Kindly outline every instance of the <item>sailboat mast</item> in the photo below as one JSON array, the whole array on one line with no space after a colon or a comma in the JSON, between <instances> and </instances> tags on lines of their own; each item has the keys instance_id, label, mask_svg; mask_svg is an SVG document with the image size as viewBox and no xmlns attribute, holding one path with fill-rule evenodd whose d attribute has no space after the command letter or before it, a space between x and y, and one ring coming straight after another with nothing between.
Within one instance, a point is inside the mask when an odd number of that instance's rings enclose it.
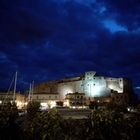
<instances>
[{"instance_id":1,"label":"sailboat mast","mask_svg":"<svg viewBox=\"0 0 140 140\"><path fill-rule=\"evenodd\" d=\"M32 100L31 99L31 82L30 84L29 90L28 101Z\"/></svg>"},{"instance_id":2,"label":"sailboat mast","mask_svg":"<svg viewBox=\"0 0 140 140\"><path fill-rule=\"evenodd\" d=\"M16 96L16 91L17 79L17 70L15 74L15 75L14 88L14 89L13 102L15 102Z\"/></svg>"},{"instance_id":3,"label":"sailboat mast","mask_svg":"<svg viewBox=\"0 0 140 140\"><path fill-rule=\"evenodd\" d=\"M34 88L34 80L32 83L31 94L32 92L32 98L33 100L33 96Z\"/></svg>"}]
</instances>

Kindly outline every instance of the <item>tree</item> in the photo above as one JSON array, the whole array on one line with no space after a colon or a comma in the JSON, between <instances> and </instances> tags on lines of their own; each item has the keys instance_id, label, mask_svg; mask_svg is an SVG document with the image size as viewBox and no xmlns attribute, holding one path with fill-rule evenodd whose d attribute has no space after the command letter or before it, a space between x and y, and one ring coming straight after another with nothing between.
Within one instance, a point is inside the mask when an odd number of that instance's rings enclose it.
<instances>
[{"instance_id":1,"label":"tree","mask_svg":"<svg viewBox=\"0 0 140 140\"><path fill-rule=\"evenodd\" d=\"M28 103L27 108L27 113L29 116L33 116L39 111L40 107L40 103L35 101L32 101Z\"/></svg>"},{"instance_id":2,"label":"tree","mask_svg":"<svg viewBox=\"0 0 140 140\"><path fill-rule=\"evenodd\" d=\"M33 118L32 116L32 120L28 119L28 116L25 122L24 120L23 126L24 132L26 134L26 138L24 139L28 139L27 138L31 140L37 139L40 140L60 140L60 139L62 140L63 135L63 131L61 127L62 123L63 125L63 120L59 114L58 114L57 110L52 110L48 112L37 112Z\"/></svg>"},{"instance_id":3,"label":"tree","mask_svg":"<svg viewBox=\"0 0 140 140\"><path fill-rule=\"evenodd\" d=\"M1 104L0 107L0 130L1 134L0 135L0 139L19 139L19 135L20 136L18 132L19 132L20 129L19 128L18 123L17 125L16 121L18 117L18 110L16 104L14 103L6 102L8 103Z\"/></svg>"}]
</instances>

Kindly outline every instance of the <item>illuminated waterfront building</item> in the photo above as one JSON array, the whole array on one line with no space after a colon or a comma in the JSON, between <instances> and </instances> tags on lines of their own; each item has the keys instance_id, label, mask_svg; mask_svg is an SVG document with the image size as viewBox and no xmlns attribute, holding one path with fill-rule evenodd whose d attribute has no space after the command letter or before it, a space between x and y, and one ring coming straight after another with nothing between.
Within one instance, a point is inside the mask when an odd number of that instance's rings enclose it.
<instances>
[{"instance_id":1,"label":"illuminated waterfront building","mask_svg":"<svg viewBox=\"0 0 140 140\"><path fill-rule=\"evenodd\" d=\"M114 78L110 77L98 76L96 72L94 71L90 71L88 72L84 72L86 73L82 76L71 78L65 78L60 80L45 82L47 83L43 83L36 85L34 90L36 94L42 93L42 92L47 94L53 95L55 92L55 96L58 96L60 100L64 100L63 101L66 99L66 95L76 93L84 93L87 100L93 100L97 98L99 99L100 98L109 97L119 104L125 103L129 101L129 93L131 90L132 86L130 80L122 78Z\"/></svg>"},{"instance_id":2,"label":"illuminated waterfront building","mask_svg":"<svg viewBox=\"0 0 140 140\"><path fill-rule=\"evenodd\" d=\"M81 76L77 77L70 78L66 78L59 80L54 81L50 81L36 85L34 88L33 93L30 93L30 97L29 95L25 100L25 96L21 94L17 93L16 94L16 99L15 101L19 109L21 109L25 107L28 101L36 101L40 102L41 106L42 109L51 108L57 106L58 101L59 102L63 102L64 107L65 106L83 106L87 105L92 101L96 101L102 103L108 103L112 101L117 104L123 105L127 105L131 101L132 93L132 84L130 80L123 78L114 78L110 77L98 76L95 71L88 71L90 72L85 72L85 74ZM13 93L8 94L6 93L1 93L0 96L0 103L7 102L12 102L13 100Z\"/></svg>"}]
</instances>

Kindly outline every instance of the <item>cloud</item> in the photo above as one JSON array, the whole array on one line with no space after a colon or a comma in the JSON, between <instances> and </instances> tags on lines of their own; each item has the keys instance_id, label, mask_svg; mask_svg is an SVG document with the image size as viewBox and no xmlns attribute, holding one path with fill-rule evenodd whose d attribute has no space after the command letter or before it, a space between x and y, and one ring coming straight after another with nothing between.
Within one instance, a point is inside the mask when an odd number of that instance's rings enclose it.
<instances>
[{"instance_id":1,"label":"cloud","mask_svg":"<svg viewBox=\"0 0 140 140\"><path fill-rule=\"evenodd\" d=\"M16 1L2 0L0 3L0 63L1 67L0 72L1 80L0 82L1 88L6 88L14 72L18 69L19 75L19 89L24 89L28 88L28 84L33 80L37 83L44 81L61 78L70 75L79 75L89 70L95 70L101 74L116 77L125 76L133 79L135 86L138 86L140 76L139 73L140 66L139 62L140 50L139 46L140 34L138 29L139 21L138 14L139 8L135 5L138 2L129 5L129 1L121 6L119 1L114 1L106 0L108 1L99 0L101 1L67 0L58 1L54 0L36 0L32 3L27 0ZM127 21L128 16L131 18Z\"/></svg>"},{"instance_id":2,"label":"cloud","mask_svg":"<svg viewBox=\"0 0 140 140\"><path fill-rule=\"evenodd\" d=\"M117 24L115 21L111 20L107 20L103 21L104 26L107 28L113 33L120 31L128 31L126 28L122 26Z\"/></svg>"},{"instance_id":3,"label":"cloud","mask_svg":"<svg viewBox=\"0 0 140 140\"><path fill-rule=\"evenodd\" d=\"M140 17L139 15L140 11L140 5L139 0L122 0L124 1L118 0L105 0L107 1L103 0L100 0L101 4L102 3L107 7L106 14L108 17L112 17L116 19L115 20L123 26L125 26L130 31L132 31L138 29L140 25Z\"/></svg>"}]
</instances>

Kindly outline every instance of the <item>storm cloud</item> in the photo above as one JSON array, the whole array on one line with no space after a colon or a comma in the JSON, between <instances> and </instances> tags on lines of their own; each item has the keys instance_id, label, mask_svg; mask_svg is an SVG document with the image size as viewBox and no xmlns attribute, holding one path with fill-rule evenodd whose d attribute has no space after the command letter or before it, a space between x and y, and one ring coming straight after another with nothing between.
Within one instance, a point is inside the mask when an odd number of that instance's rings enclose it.
<instances>
[{"instance_id":1,"label":"storm cloud","mask_svg":"<svg viewBox=\"0 0 140 140\"><path fill-rule=\"evenodd\" d=\"M86 71L91 70L96 71L102 75L117 77L127 77L132 79L134 84L134 88L140 86L140 31L140 3L136 0L127 0L122 1L118 0L98 0L100 1L92 0L36 0L32 1L24 0L1 0L0 3L0 74L0 85L1 89L7 89L11 78L15 71L18 71L18 90L26 90L33 79L35 83L62 78L68 76L74 76L82 74Z\"/></svg>"}]
</instances>

